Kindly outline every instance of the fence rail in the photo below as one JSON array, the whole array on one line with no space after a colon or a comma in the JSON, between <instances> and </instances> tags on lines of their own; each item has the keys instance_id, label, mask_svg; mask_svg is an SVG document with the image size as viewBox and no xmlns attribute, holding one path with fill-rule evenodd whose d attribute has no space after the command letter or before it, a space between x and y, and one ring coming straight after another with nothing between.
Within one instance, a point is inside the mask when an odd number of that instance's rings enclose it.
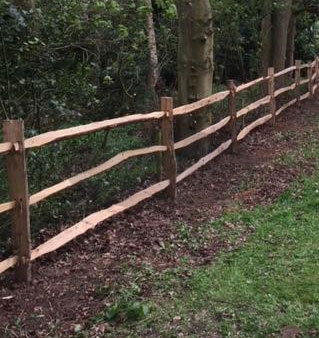
<instances>
[{"instance_id":1,"label":"fence rail","mask_svg":"<svg viewBox=\"0 0 319 338\"><path fill-rule=\"evenodd\" d=\"M23 121L4 121L4 142L0 144L0 154L4 155L7 165L9 188L11 201L0 204L0 214L8 211L12 212L12 232L13 256L0 263L0 274L12 267L16 268L16 276L19 281L29 281L31 277L31 261L59 248L106 220L133 207L160 192L166 190L173 200L176 195L176 184L180 182L208 163L231 147L235 151L237 142L241 141L253 130L271 120L275 123L275 118L289 107L308 98L313 96L318 88L319 74L319 58L304 65L299 61L293 66L276 73L272 67L268 71L268 75L236 87L233 80L228 82L228 90L215 94L196 102L173 109L173 100L169 98L161 98L161 111L147 114L137 114L65 129L49 132L24 140L24 130ZM130 159L151 154L162 154L162 168L165 180L155 184L108 208L92 214L32 250L30 238L30 224L29 207L73 186L111 169ZM157 120L161 122L161 136L162 144L140 149L130 150L120 153L102 164L29 196L28 189L26 159L26 149L41 147L53 143L97 132L130 124ZM229 115L217 123L195 134L175 143L173 135L174 118L199 111L204 108L226 99L228 97L228 111ZM189 146L215 133L229 124L230 139L223 143L215 150L202 158L183 172L177 175L175 151ZM236 112L236 98L238 93L263 83L267 84L267 95ZM236 126L236 120L265 105L269 105L269 112L264 116L259 118L238 132ZM276 78L293 73L290 79L294 79L294 83L284 88L276 88ZM294 90L295 98L277 109L277 97ZM308 90L306 94L300 95L300 86L308 84ZM307 76L304 80L301 75L303 69L307 69Z\"/></svg>"}]
</instances>

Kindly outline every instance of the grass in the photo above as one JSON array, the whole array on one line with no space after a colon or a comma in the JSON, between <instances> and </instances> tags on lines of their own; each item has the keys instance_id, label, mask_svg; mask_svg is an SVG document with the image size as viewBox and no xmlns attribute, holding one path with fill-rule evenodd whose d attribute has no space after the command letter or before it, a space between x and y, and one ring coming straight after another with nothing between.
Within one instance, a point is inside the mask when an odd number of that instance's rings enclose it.
<instances>
[{"instance_id":1,"label":"grass","mask_svg":"<svg viewBox=\"0 0 319 338\"><path fill-rule=\"evenodd\" d=\"M229 215L225 217L224 221L236 223L240 222L248 226L256 226L256 232L245 246L230 254L223 254L214 265L207 268L197 270L190 281L190 287L187 297L176 300L176 304L187 311L180 312L183 318L189 318L194 311L200 312L204 309L216 319L218 332L224 337L254 337L279 336L282 329L288 326L296 326L304 332L304 336L308 336L312 330L318 330L319 281L318 258L319 250L318 246L319 238L319 178L304 179L303 184L296 187L289 193L282 196L276 204L266 209L259 208L251 212Z\"/></svg>"},{"instance_id":2,"label":"grass","mask_svg":"<svg viewBox=\"0 0 319 338\"><path fill-rule=\"evenodd\" d=\"M193 270L186 268L169 269L154 277L154 288L157 289L151 299L141 299L136 291L140 288L135 284L132 292L128 292L129 296L123 296L123 289L118 303L113 304L95 319L95 323L106 321L111 323L106 337L139 337L143 336L160 337L214 337L214 333L219 337L281 337L283 330L292 327L302 332L302 337L319 336L319 226L319 175L304 179L282 196L271 206L227 214L220 219L209 224L212 230L219 232L229 241L235 243L245 230L254 231L245 244L230 252L221 253L215 263ZM129 320L124 320L119 324L112 324L112 317L117 310L124 316L131 316ZM181 227L181 235L185 237L185 230ZM87 336L82 331L81 336Z\"/></svg>"}]
</instances>

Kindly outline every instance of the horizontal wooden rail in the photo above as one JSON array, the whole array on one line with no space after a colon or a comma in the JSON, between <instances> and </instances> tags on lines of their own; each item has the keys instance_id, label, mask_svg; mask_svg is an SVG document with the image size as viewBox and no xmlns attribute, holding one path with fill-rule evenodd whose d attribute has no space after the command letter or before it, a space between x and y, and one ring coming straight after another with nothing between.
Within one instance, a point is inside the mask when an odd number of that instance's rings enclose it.
<instances>
[{"instance_id":1,"label":"horizontal wooden rail","mask_svg":"<svg viewBox=\"0 0 319 338\"><path fill-rule=\"evenodd\" d=\"M317 78L317 74L315 72L312 76L312 81L313 81Z\"/></svg>"},{"instance_id":2,"label":"horizontal wooden rail","mask_svg":"<svg viewBox=\"0 0 319 338\"><path fill-rule=\"evenodd\" d=\"M245 138L251 131L257 127L262 125L271 119L272 119L272 114L269 114L265 116L261 118L260 118L249 125L242 130L239 134L237 140L238 138L238 142L239 141Z\"/></svg>"},{"instance_id":3,"label":"horizontal wooden rail","mask_svg":"<svg viewBox=\"0 0 319 338\"><path fill-rule=\"evenodd\" d=\"M309 68L309 67L308 63L304 63L306 64L302 64L300 67L300 69L302 69Z\"/></svg>"},{"instance_id":4,"label":"horizontal wooden rail","mask_svg":"<svg viewBox=\"0 0 319 338\"><path fill-rule=\"evenodd\" d=\"M309 79L305 79L300 81L300 85L303 85L309 83Z\"/></svg>"},{"instance_id":5,"label":"horizontal wooden rail","mask_svg":"<svg viewBox=\"0 0 319 338\"><path fill-rule=\"evenodd\" d=\"M188 114L208 106L221 101L225 99L229 94L228 90L210 96L199 101L179 107L174 109L173 111L173 115L176 116Z\"/></svg>"},{"instance_id":6,"label":"horizontal wooden rail","mask_svg":"<svg viewBox=\"0 0 319 338\"><path fill-rule=\"evenodd\" d=\"M99 122L96 122L85 125L44 133L25 140L25 149L40 147L51 143L85 135L96 132L117 127L122 126L133 123L143 122L161 119L164 115L164 112L155 112L147 114L137 114L108 120Z\"/></svg>"},{"instance_id":7,"label":"horizontal wooden rail","mask_svg":"<svg viewBox=\"0 0 319 338\"><path fill-rule=\"evenodd\" d=\"M264 105L270 103L271 96L269 95L249 105L237 112L237 118L241 117L241 116L245 115L254 110L255 110Z\"/></svg>"},{"instance_id":8,"label":"horizontal wooden rail","mask_svg":"<svg viewBox=\"0 0 319 338\"><path fill-rule=\"evenodd\" d=\"M228 149L232 143L232 140L228 140L211 153L202 158L196 163L189 168L187 169L177 177L177 182L180 182L192 174L200 168L205 165L212 160Z\"/></svg>"},{"instance_id":9,"label":"horizontal wooden rail","mask_svg":"<svg viewBox=\"0 0 319 338\"><path fill-rule=\"evenodd\" d=\"M306 93L300 97L300 101L302 101L310 97L310 93L308 93L310 92Z\"/></svg>"},{"instance_id":10,"label":"horizontal wooden rail","mask_svg":"<svg viewBox=\"0 0 319 338\"><path fill-rule=\"evenodd\" d=\"M257 79L245 84L239 85L241 86L236 87L236 93L238 93L251 87L261 83L265 81L266 80L268 79L264 77L261 77Z\"/></svg>"},{"instance_id":11,"label":"horizontal wooden rail","mask_svg":"<svg viewBox=\"0 0 319 338\"><path fill-rule=\"evenodd\" d=\"M10 142L6 142L4 143L0 143L0 154L5 154L11 151L11 150L13 146L14 145Z\"/></svg>"},{"instance_id":12,"label":"horizontal wooden rail","mask_svg":"<svg viewBox=\"0 0 319 338\"><path fill-rule=\"evenodd\" d=\"M126 161L131 158L138 157L161 152L167 151L167 146L154 146L152 147L126 151L118 154L104 163L96 167L74 176L64 181L54 185L39 192L31 196L29 204L33 205L45 199L69 188L79 183L97 175L107 171L116 166ZM0 213L8 211L14 208L16 202L8 202L0 205Z\"/></svg>"},{"instance_id":13,"label":"horizontal wooden rail","mask_svg":"<svg viewBox=\"0 0 319 338\"><path fill-rule=\"evenodd\" d=\"M134 150L129 150L118 154L104 163L94 168L88 170L64 181L53 186L43 190L35 194L30 197L30 205L33 205L55 194L73 186L81 182L107 171L131 158L143 156L161 152L167 151L167 146L154 146L152 147Z\"/></svg>"},{"instance_id":14,"label":"horizontal wooden rail","mask_svg":"<svg viewBox=\"0 0 319 338\"><path fill-rule=\"evenodd\" d=\"M293 67L290 67L279 72L274 74L275 79L276 78L291 72L295 70L296 70L296 66L291 66Z\"/></svg>"},{"instance_id":15,"label":"horizontal wooden rail","mask_svg":"<svg viewBox=\"0 0 319 338\"><path fill-rule=\"evenodd\" d=\"M280 115L280 113L281 113L289 107L293 105L297 102L297 99L294 99L284 105L279 109L277 110L275 114L276 114L276 116Z\"/></svg>"},{"instance_id":16,"label":"horizontal wooden rail","mask_svg":"<svg viewBox=\"0 0 319 338\"><path fill-rule=\"evenodd\" d=\"M17 261L18 261L18 257L16 255L5 260L0 262L0 274L4 272L10 268L16 265Z\"/></svg>"},{"instance_id":17,"label":"horizontal wooden rail","mask_svg":"<svg viewBox=\"0 0 319 338\"><path fill-rule=\"evenodd\" d=\"M225 118L219 122L201 131L187 138L176 143L175 144L175 150L177 150L188 146L216 132L221 129L228 124L231 118L227 117Z\"/></svg>"},{"instance_id":18,"label":"horizontal wooden rail","mask_svg":"<svg viewBox=\"0 0 319 338\"><path fill-rule=\"evenodd\" d=\"M276 97L288 91L294 90L296 87L296 83L293 83L292 85L279 89L276 91L275 90L275 95L274 93L275 97Z\"/></svg>"},{"instance_id":19,"label":"horizontal wooden rail","mask_svg":"<svg viewBox=\"0 0 319 338\"><path fill-rule=\"evenodd\" d=\"M0 204L0 214L8 211L11 210L15 207L15 202L13 201L9 201L11 202L5 202L7 203Z\"/></svg>"}]
</instances>

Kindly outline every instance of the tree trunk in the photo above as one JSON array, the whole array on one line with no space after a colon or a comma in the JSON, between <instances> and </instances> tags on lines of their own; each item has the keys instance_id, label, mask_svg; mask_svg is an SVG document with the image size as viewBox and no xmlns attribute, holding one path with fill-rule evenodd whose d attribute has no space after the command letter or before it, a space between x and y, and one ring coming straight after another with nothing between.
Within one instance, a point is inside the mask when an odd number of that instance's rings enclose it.
<instances>
[{"instance_id":1,"label":"tree trunk","mask_svg":"<svg viewBox=\"0 0 319 338\"><path fill-rule=\"evenodd\" d=\"M262 23L261 37L262 39L262 53L261 58L263 75L266 75L268 67L274 67L276 73L284 69L286 65L286 59L288 43L288 28L291 20L292 12L292 0L280 0L276 2L276 5L273 9L273 0L264 0L264 10L265 16ZM285 78L280 78L276 81L278 86L282 86ZM292 38L294 39L294 33Z\"/></svg>"},{"instance_id":2,"label":"tree trunk","mask_svg":"<svg viewBox=\"0 0 319 338\"><path fill-rule=\"evenodd\" d=\"M291 0L281 0L278 4L282 6L278 8L274 11L273 26L273 37L272 35L273 43L273 56L272 54L273 61L273 65L275 69L275 72L281 71L285 68L286 60L287 43L288 35L288 28L290 20L291 14Z\"/></svg>"},{"instance_id":3,"label":"tree trunk","mask_svg":"<svg viewBox=\"0 0 319 338\"><path fill-rule=\"evenodd\" d=\"M148 84L150 88L155 88L159 78L158 54L157 51L156 38L154 26L152 0L145 0L145 5L147 6L148 10L147 16L146 19L146 27L148 40L149 62L149 69Z\"/></svg>"},{"instance_id":4,"label":"tree trunk","mask_svg":"<svg viewBox=\"0 0 319 338\"><path fill-rule=\"evenodd\" d=\"M294 58L295 50L295 46L296 26L296 15L293 13L292 12L290 19L288 30L287 46L286 57L286 66L287 68L293 66L295 62L295 56Z\"/></svg>"},{"instance_id":5,"label":"tree trunk","mask_svg":"<svg viewBox=\"0 0 319 338\"><path fill-rule=\"evenodd\" d=\"M157 48L155 30L154 25L152 0L144 0L145 5L148 9L146 20L146 32L148 44L148 53L149 57L148 68L148 75L147 83L145 88L144 103L145 111L148 112L159 108L159 99L156 90L156 86L158 82L159 78L159 69Z\"/></svg>"},{"instance_id":6,"label":"tree trunk","mask_svg":"<svg viewBox=\"0 0 319 338\"><path fill-rule=\"evenodd\" d=\"M268 68L269 68L271 63L272 63L271 57L272 53L272 0L264 0L263 6L263 10L264 16L262 22L261 32L262 46L261 56L262 68L262 74L263 76L267 76Z\"/></svg>"},{"instance_id":7,"label":"tree trunk","mask_svg":"<svg viewBox=\"0 0 319 338\"><path fill-rule=\"evenodd\" d=\"M179 22L179 37L178 60L178 90L179 104L182 105L199 100L212 94L213 72L213 41L212 10L209 0L196 1L184 0L177 0L177 6ZM200 112L196 112L191 116L186 116L178 119L177 130L177 136L180 140L210 125L212 121L211 113L204 109ZM200 155L207 153L209 149L209 140L205 140L187 152L188 154L193 155L195 151Z\"/></svg>"}]
</instances>

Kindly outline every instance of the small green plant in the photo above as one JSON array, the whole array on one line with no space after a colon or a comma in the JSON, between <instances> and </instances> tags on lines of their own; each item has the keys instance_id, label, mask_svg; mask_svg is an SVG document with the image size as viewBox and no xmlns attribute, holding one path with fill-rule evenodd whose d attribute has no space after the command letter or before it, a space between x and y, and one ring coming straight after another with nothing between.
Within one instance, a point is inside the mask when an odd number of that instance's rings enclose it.
<instances>
[{"instance_id":1,"label":"small green plant","mask_svg":"<svg viewBox=\"0 0 319 338\"><path fill-rule=\"evenodd\" d=\"M101 322L105 321L112 322L112 321L127 322L138 321L143 319L148 316L152 309L152 303L137 299L141 291L140 288L136 283L132 283L129 288L121 289L116 296L114 302L109 306L100 314L94 319L94 322ZM106 293L109 294L109 287L106 288ZM104 287L102 291L104 295Z\"/></svg>"},{"instance_id":2,"label":"small green plant","mask_svg":"<svg viewBox=\"0 0 319 338\"><path fill-rule=\"evenodd\" d=\"M96 319L97 322L102 321L106 321L110 322L114 321L127 322L138 321L143 319L148 316L152 308L150 304L145 302L133 301L122 301L112 305L112 306L104 310L103 314L98 316Z\"/></svg>"},{"instance_id":3,"label":"small green plant","mask_svg":"<svg viewBox=\"0 0 319 338\"><path fill-rule=\"evenodd\" d=\"M184 243L186 243L190 238L190 233L189 226L185 223L179 222L181 223L177 223L177 230L179 235L179 239Z\"/></svg>"}]
</instances>

